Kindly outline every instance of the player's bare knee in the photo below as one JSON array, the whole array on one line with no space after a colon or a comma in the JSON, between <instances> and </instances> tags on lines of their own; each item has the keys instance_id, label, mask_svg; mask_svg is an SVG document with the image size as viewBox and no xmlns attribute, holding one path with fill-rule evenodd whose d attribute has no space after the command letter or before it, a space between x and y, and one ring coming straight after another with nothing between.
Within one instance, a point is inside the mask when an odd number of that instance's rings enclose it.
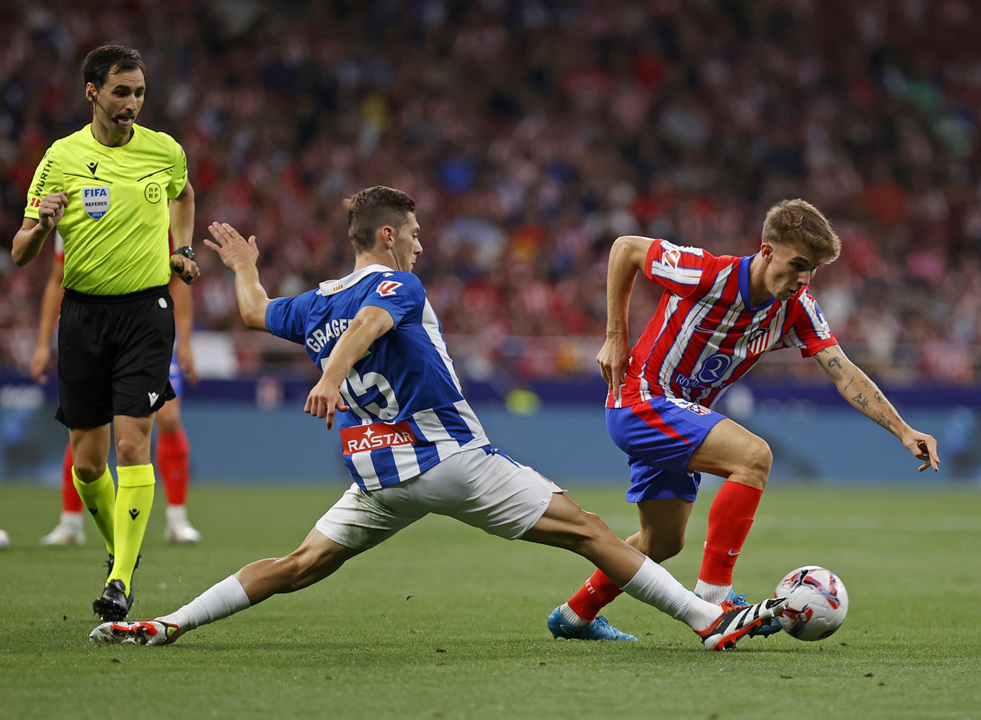
<instances>
[{"instance_id":1,"label":"player's bare knee","mask_svg":"<svg viewBox=\"0 0 981 720\"><path fill-rule=\"evenodd\" d=\"M591 546L596 543L609 541L611 538L619 540L612 532L600 516L589 512L583 511L582 516L582 522L578 529L574 550L582 554Z\"/></svg>"},{"instance_id":2,"label":"player's bare knee","mask_svg":"<svg viewBox=\"0 0 981 720\"><path fill-rule=\"evenodd\" d=\"M739 478L744 483L760 489L764 488L768 480L773 461L773 453L768 443L760 437L754 435L745 448L739 460Z\"/></svg>"},{"instance_id":3,"label":"player's bare knee","mask_svg":"<svg viewBox=\"0 0 981 720\"><path fill-rule=\"evenodd\" d=\"M73 458L73 469L74 473L82 483L88 483L96 481L105 473L106 465L88 462L83 458Z\"/></svg>"},{"instance_id":4,"label":"player's bare knee","mask_svg":"<svg viewBox=\"0 0 981 720\"><path fill-rule=\"evenodd\" d=\"M149 439L139 437L122 437L117 439L116 446L117 460L119 464L128 465L138 465L147 464L150 454Z\"/></svg>"}]
</instances>

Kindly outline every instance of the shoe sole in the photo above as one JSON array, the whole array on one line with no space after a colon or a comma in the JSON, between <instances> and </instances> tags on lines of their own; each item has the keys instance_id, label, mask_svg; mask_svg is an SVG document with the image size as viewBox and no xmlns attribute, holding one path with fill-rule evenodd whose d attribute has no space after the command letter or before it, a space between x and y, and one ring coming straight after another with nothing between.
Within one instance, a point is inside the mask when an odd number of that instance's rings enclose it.
<instances>
[{"instance_id":1,"label":"shoe sole","mask_svg":"<svg viewBox=\"0 0 981 720\"><path fill-rule=\"evenodd\" d=\"M165 541L172 544L196 544L200 542L200 536L194 537L184 537L176 533L167 532L165 535Z\"/></svg>"},{"instance_id":2,"label":"shoe sole","mask_svg":"<svg viewBox=\"0 0 981 720\"><path fill-rule=\"evenodd\" d=\"M118 622L124 620L132 606L132 591L126 599L126 605L121 605L115 601L102 595L93 602L93 611L105 622Z\"/></svg>"},{"instance_id":3,"label":"shoe sole","mask_svg":"<svg viewBox=\"0 0 981 720\"><path fill-rule=\"evenodd\" d=\"M101 602L101 597L93 603L94 612L105 622L118 622L124 620L130 609L122 609L117 604L110 602Z\"/></svg>"},{"instance_id":4,"label":"shoe sole","mask_svg":"<svg viewBox=\"0 0 981 720\"><path fill-rule=\"evenodd\" d=\"M153 645L163 645L173 643L181 634L177 626L162 622L163 631L154 628L148 621L123 625L108 621L91 632L89 638L92 643L98 645L123 644L131 644L144 646ZM155 641L159 638L163 638L163 642Z\"/></svg>"},{"instance_id":5,"label":"shoe sole","mask_svg":"<svg viewBox=\"0 0 981 720\"><path fill-rule=\"evenodd\" d=\"M736 631L723 636L718 640L714 646L708 649L714 651L722 651L730 649L736 645L737 641L762 624L763 620L759 618L748 625Z\"/></svg>"}]
</instances>

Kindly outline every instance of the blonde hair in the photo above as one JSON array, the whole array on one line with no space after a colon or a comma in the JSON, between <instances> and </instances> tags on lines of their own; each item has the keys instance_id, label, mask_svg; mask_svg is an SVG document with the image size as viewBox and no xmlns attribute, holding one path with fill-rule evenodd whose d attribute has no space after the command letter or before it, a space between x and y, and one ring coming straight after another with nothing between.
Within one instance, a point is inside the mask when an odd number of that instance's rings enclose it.
<instances>
[{"instance_id":1,"label":"blonde hair","mask_svg":"<svg viewBox=\"0 0 981 720\"><path fill-rule=\"evenodd\" d=\"M829 222L817 208L802 199L785 199L772 206L767 213L763 226L762 241L782 245L794 245L809 252L814 258L822 263L830 263L839 257L841 246L841 240L831 227Z\"/></svg>"}]
</instances>

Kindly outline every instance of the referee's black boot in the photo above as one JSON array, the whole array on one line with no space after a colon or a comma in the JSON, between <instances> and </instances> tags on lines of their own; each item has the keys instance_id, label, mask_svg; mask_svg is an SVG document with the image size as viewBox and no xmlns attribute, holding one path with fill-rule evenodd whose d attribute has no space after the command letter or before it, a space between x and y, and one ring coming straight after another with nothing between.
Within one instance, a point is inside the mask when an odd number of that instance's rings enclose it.
<instances>
[{"instance_id":1,"label":"referee's black boot","mask_svg":"<svg viewBox=\"0 0 981 720\"><path fill-rule=\"evenodd\" d=\"M93 602L93 610L103 621L114 622L123 620L129 612L133 602L133 594L131 590L128 597L125 592L125 587L122 581L117 579L109 582L100 596Z\"/></svg>"}]
</instances>

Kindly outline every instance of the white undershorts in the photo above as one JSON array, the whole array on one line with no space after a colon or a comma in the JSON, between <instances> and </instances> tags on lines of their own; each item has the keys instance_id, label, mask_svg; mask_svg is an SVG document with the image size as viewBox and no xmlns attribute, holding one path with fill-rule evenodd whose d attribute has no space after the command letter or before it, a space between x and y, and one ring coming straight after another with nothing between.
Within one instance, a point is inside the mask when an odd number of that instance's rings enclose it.
<instances>
[{"instance_id":1,"label":"white undershorts","mask_svg":"<svg viewBox=\"0 0 981 720\"><path fill-rule=\"evenodd\" d=\"M348 548L364 550L375 546L429 513L449 516L494 535L510 539L518 539L535 525L545 512L553 494L565 492L531 468L518 464L502 453L475 449L455 454L414 478L395 485L368 492L353 484L344 494L316 523L315 528L328 538Z\"/></svg>"}]
</instances>

